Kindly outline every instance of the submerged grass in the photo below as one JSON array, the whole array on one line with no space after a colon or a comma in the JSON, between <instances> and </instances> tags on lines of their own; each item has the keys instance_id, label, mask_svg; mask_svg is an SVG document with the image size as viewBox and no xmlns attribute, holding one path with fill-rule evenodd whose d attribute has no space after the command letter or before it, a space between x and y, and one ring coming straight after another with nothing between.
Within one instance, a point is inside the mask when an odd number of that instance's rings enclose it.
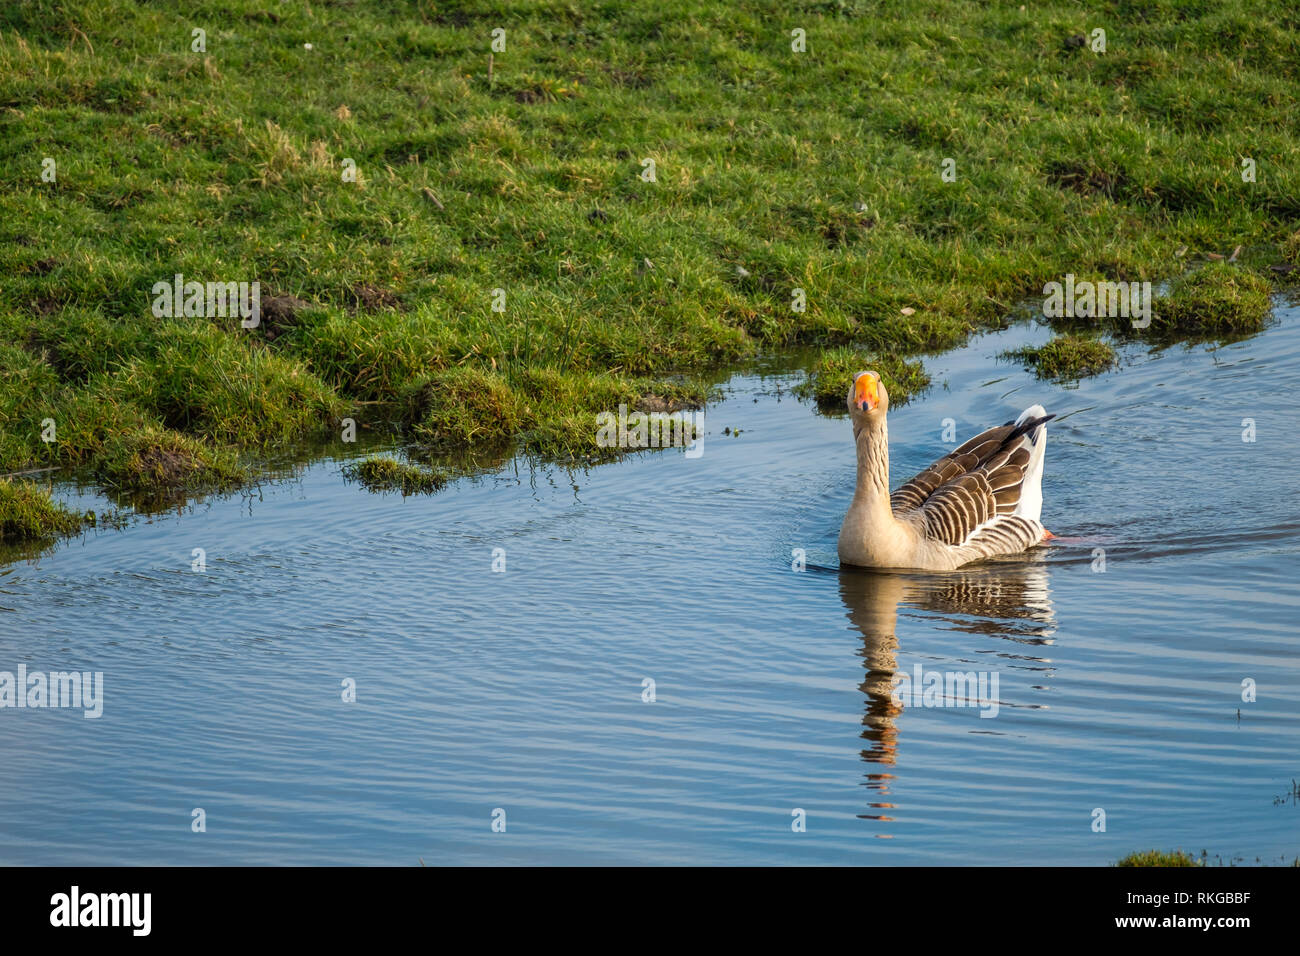
<instances>
[{"instance_id":1,"label":"submerged grass","mask_svg":"<svg viewBox=\"0 0 1300 956\"><path fill-rule=\"evenodd\" d=\"M66 0L0 9L0 473L56 464L86 472L114 494L190 492L246 480L269 450L339 430L343 418L442 449L511 443L557 458L597 457L594 414L685 393L701 401L708 372L761 351L798 345L828 350L811 390L833 406L848 385L836 376L873 363L901 402L924 373L888 362L956 345L1065 273L1130 281L1175 279L1189 259L1234 248L1275 249L1294 262L1300 185L1293 118L1300 102L1300 26L1267 0L1213 3L990 5L944 0L776 4L766 0L593 7L534 0L492 5L359 1L339 7L233 0L199 17L183 4ZM1264 259L1202 269L1173 292L1149 338L1236 334L1261 316ZM260 281L268 306L259 329L225 318L153 318L150 288L178 273L198 282ZM1101 24L1109 34L1105 53L1063 43ZM491 31L500 26L508 39L488 68ZM807 49L791 49L792 27L806 30ZM192 49L194 28L206 29L206 49Z\"/></svg>"}]
</instances>

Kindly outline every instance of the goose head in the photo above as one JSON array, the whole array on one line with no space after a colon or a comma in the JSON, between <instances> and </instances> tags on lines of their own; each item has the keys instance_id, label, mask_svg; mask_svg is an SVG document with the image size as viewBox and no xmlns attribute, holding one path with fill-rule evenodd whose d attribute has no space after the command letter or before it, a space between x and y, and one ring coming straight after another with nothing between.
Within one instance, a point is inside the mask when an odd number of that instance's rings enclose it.
<instances>
[{"instance_id":1,"label":"goose head","mask_svg":"<svg viewBox=\"0 0 1300 956\"><path fill-rule=\"evenodd\" d=\"M862 371L855 375L847 399L848 408L856 427L868 422L877 423L884 420L889 404L888 394L879 374L873 371Z\"/></svg>"}]
</instances>

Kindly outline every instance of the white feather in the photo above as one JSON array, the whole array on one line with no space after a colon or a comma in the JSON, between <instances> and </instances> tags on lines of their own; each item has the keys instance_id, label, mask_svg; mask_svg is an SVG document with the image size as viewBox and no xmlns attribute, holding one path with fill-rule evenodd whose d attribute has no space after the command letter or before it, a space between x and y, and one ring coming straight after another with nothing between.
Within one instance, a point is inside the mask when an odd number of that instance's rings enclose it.
<instances>
[{"instance_id":1,"label":"white feather","mask_svg":"<svg viewBox=\"0 0 1300 956\"><path fill-rule=\"evenodd\" d=\"M1047 427L1045 423L1037 428L1037 436L1030 439L1033 448L1022 485L1020 499L1013 513L1024 518L1041 522L1042 496L1042 478L1044 470L1045 454L1047 439ZM1045 416L1046 412L1042 405L1033 405L1023 411L1016 421L1017 425L1031 419Z\"/></svg>"}]
</instances>

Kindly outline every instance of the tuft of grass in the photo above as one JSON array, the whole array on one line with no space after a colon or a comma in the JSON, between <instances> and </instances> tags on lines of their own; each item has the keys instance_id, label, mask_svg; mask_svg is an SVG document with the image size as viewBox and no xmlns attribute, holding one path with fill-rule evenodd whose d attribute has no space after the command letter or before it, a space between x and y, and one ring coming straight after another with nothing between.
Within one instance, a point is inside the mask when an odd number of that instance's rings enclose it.
<instances>
[{"instance_id":1,"label":"tuft of grass","mask_svg":"<svg viewBox=\"0 0 1300 956\"><path fill-rule=\"evenodd\" d=\"M421 378L452 363L453 353L464 354L465 342L457 342L453 330L441 320L427 314L405 314L391 311L350 315L337 307L302 315L290 336L276 340L279 353L297 357L341 397L356 401L396 402L401 394L415 388Z\"/></svg>"},{"instance_id":2,"label":"tuft of grass","mask_svg":"<svg viewBox=\"0 0 1300 956\"><path fill-rule=\"evenodd\" d=\"M1288 263L1295 265L1300 265L1300 229L1285 238L1279 243L1279 250L1284 260Z\"/></svg>"},{"instance_id":3,"label":"tuft of grass","mask_svg":"<svg viewBox=\"0 0 1300 956\"><path fill-rule=\"evenodd\" d=\"M1154 303L1151 330L1155 335L1173 335L1181 339L1215 339L1232 338L1260 331L1266 324L1272 311L1271 284L1260 276L1236 265L1223 262L1213 262L1173 280L1167 293Z\"/></svg>"},{"instance_id":4,"label":"tuft of grass","mask_svg":"<svg viewBox=\"0 0 1300 956\"><path fill-rule=\"evenodd\" d=\"M408 418L412 422L411 433L418 441L433 445L443 444L454 446L499 443L512 437L518 429L521 415L520 398L501 374L473 366L455 366L420 378L408 389L406 400Z\"/></svg>"},{"instance_id":5,"label":"tuft of grass","mask_svg":"<svg viewBox=\"0 0 1300 956\"><path fill-rule=\"evenodd\" d=\"M0 543L16 543L51 540L78 533L86 522L85 516L73 512L50 498L47 492L30 481L0 479Z\"/></svg>"},{"instance_id":6,"label":"tuft of grass","mask_svg":"<svg viewBox=\"0 0 1300 956\"><path fill-rule=\"evenodd\" d=\"M798 398L814 400L819 410L831 413L847 413L847 396L855 374L861 371L874 371L880 374L887 391L891 408L902 406L930 386L930 377L919 360L909 360L893 354L867 355L848 348L826 351L793 391Z\"/></svg>"},{"instance_id":7,"label":"tuft of grass","mask_svg":"<svg viewBox=\"0 0 1300 956\"><path fill-rule=\"evenodd\" d=\"M1133 852L1120 859L1114 865L1118 867L1199 867L1204 865L1202 861L1180 850L1170 852L1153 850Z\"/></svg>"},{"instance_id":8,"label":"tuft of grass","mask_svg":"<svg viewBox=\"0 0 1300 956\"><path fill-rule=\"evenodd\" d=\"M138 501L200 490L214 490L232 487L248 479L248 473L226 448L210 446L181 433L152 425L147 425L139 429L108 436L104 449L97 458L95 472L105 487L133 496Z\"/></svg>"},{"instance_id":9,"label":"tuft of grass","mask_svg":"<svg viewBox=\"0 0 1300 956\"><path fill-rule=\"evenodd\" d=\"M446 486L451 478L444 471L403 462L390 457L376 456L367 457L358 462L349 462L342 468L345 479L360 483L370 491L399 491L405 496L415 494L432 494Z\"/></svg>"},{"instance_id":10,"label":"tuft of grass","mask_svg":"<svg viewBox=\"0 0 1300 956\"><path fill-rule=\"evenodd\" d=\"M1076 381L1081 378L1099 374L1115 366L1117 359L1114 349L1107 343L1099 339L1077 334L1057 335L1043 346L1030 346L1002 353L1001 358L1020 362L1033 370L1038 378L1057 382Z\"/></svg>"}]
</instances>

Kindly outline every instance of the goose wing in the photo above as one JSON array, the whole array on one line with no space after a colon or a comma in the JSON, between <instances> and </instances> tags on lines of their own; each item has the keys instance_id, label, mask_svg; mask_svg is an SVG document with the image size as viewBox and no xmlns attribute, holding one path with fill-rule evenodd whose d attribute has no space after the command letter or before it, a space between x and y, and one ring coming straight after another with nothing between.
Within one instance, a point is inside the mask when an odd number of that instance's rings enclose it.
<instances>
[{"instance_id":1,"label":"goose wing","mask_svg":"<svg viewBox=\"0 0 1300 956\"><path fill-rule=\"evenodd\" d=\"M979 434L933 464L897 489L890 497L891 508L899 520L912 522L926 538L954 546L970 544L977 531L982 533L993 519L1017 513L1026 481L1035 466L1041 470L1042 455L1035 452L1042 425L1055 416L1042 414L1041 406L1035 406L1017 419Z\"/></svg>"}]
</instances>

